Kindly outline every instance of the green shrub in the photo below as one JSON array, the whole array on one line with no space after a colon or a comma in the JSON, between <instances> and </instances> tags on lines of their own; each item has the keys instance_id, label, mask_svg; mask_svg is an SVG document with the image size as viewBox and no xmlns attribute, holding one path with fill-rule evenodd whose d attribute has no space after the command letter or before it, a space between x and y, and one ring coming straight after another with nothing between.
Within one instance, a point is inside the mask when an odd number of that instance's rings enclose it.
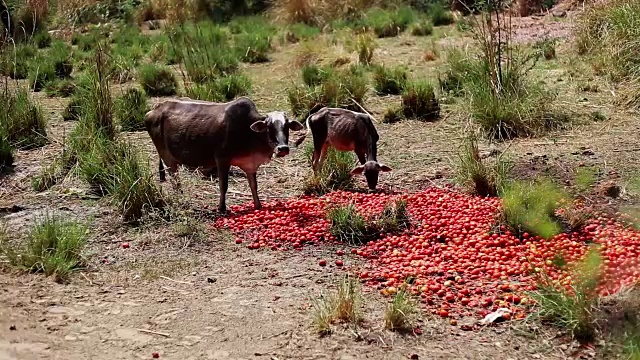
<instances>
[{"instance_id":1,"label":"green shrub","mask_svg":"<svg viewBox=\"0 0 640 360\"><path fill-rule=\"evenodd\" d=\"M374 84L374 88L379 95L396 95L401 94L407 85L408 73L407 69L404 67L400 67L388 68L382 65L375 67L373 75Z\"/></svg>"},{"instance_id":2,"label":"green shrub","mask_svg":"<svg viewBox=\"0 0 640 360\"><path fill-rule=\"evenodd\" d=\"M401 121L404 119L403 108L400 106L396 106L392 107L389 107L385 112L382 122L387 124L396 123Z\"/></svg>"},{"instance_id":3,"label":"green shrub","mask_svg":"<svg viewBox=\"0 0 640 360\"><path fill-rule=\"evenodd\" d=\"M290 25L287 29L285 35L286 40L292 43L296 43L302 40L307 40L312 39L318 36L322 32L319 28L302 23L296 23Z\"/></svg>"},{"instance_id":4,"label":"green shrub","mask_svg":"<svg viewBox=\"0 0 640 360\"><path fill-rule=\"evenodd\" d=\"M32 101L28 90L20 87L14 90L0 90L0 123L0 128L4 129L6 138L11 146L20 149L31 149L43 146L48 142L46 130L46 121L40 106Z\"/></svg>"},{"instance_id":5,"label":"green shrub","mask_svg":"<svg viewBox=\"0 0 640 360\"><path fill-rule=\"evenodd\" d=\"M544 39L536 42L533 46L546 60L551 60L556 58L556 39Z\"/></svg>"},{"instance_id":6,"label":"green shrub","mask_svg":"<svg viewBox=\"0 0 640 360\"><path fill-rule=\"evenodd\" d=\"M333 68L329 67L321 67L315 64L311 64L307 65L303 65L301 69L302 79L304 83L308 86L312 87L317 86L321 84L325 81L331 76L333 72Z\"/></svg>"},{"instance_id":7,"label":"green shrub","mask_svg":"<svg viewBox=\"0 0 640 360\"><path fill-rule=\"evenodd\" d=\"M88 228L79 222L70 220L64 220L59 216L52 216L47 214L43 218L39 219L27 235L25 244L20 247L11 246L6 239L0 239L0 253L6 256L11 264L25 269L32 272L41 272L49 276L55 276L57 281L66 281L72 272L83 265L83 259L82 252L87 240Z\"/></svg>"},{"instance_id":8,"label":"green shrub","mask_svg":"<svg viewBox=\"0 0 640 360\"><path fill-rule=\"evenodd\" d=\"M465 140L463 145L458 154L458 160L456 168L456 178L459 184L463 185L473 193L482 196L496 196L500 193L508 178L509 172L511 169L511 164L503 159L501 155L492 162L481 159L477 143L477 139L472 136L468 136Z\"/></svg>"},{"instance_id":9,"label":"green shrub","mask_svg":"<svg viewBox=\"0 0 640 360\"><path fill-rule=\"evenodd\" d=\"M29 65L32 60L37 54L37 49L31 45L25 44L20 44L13 47L9 47L10 51L3 51L0 55L0 60L2 61L1 74L9 77L13 79L26 79L29 74Z\"/></svg>"},{"instance_id":10,"label":"green shrub","mask_svg":"<svg viewBox=\"0 0 640 360\"><path fill-rule=\"evenodd\" d=\"M366 13L362 23L363 27L367 29L371 29L379 38L396 36L406 30L409 25L415 21L416 15L412 9L408 7L401 7L394 11L386 10L378 8L372 8Z\"/></svg>"},{"instance_id":11,"label":"green shrub","mask_svg":"<svg viewBox=\"0 0 640 360\"><path fill-rule=\"evenodd\" d=\"M239 65L239 53L231 46L227 33L221 28L209 22L201 22L196 24L183 25L175 29L170 36L172 46L178 57L184 61L185 67L190 80L197 83L204 83L214 81L218 76L230 74L236 71Z\"/></svg>"},{"instance_id":12,"label":"green shrub","mask_svg":"<svg viewBox=\"0 0 640 360\"><path fill-rule=\"evenodd\" d=\"M323 166L318 175L311 175L305 180L304 189L305 194L322 195L335 190L348 190L354 188L354 181L350 172L353 168L355 163L355 158L352 152L343 152L330 148L327 152L326 157L324 161ZM313 151L313 145L309 144L304 148L305 155L308 161L311 162Z\"/></svg>"},{"instance_id":13,"label":"green shrub","mask_svg":"<svg viewBox=\"0 0 640 360\"><path fill-rule=\"evenodd\" d=\"M185 88L185 95L190 98L196 100L208 101L215 102L223 102L223 95L219 93L217 85L214 81L210 83L198 84L191 84Z\"/></svg>"},{"instance_id":14,"label":"green shrub","mask_svg":"<svg viewBox=\"0 0 640 360\"><path fill-rule=\"evenodd\" d=\"M453 24L456 21L452 13L444 8L443 6L438 4L434 4L430 10L430 17L432 22L434 26L441 26Z\"/></svg>"},{"instance_id":15,"label":"green shrub","mask_svg":"<svg viewBox=\"0 0 640 360\"><path fill-rule=\"evenodd\" d=\"M239 53L241 61L248 63L260 63L269 61L269 57L268 55L271 50L271 35L258 33L242 33L235 36L235 47Z\"/></svg>"},{"instance_id":16,"label":"green shrub","mask_svg":"<svg viewBox=\"0 0 640 360\"><path fill-rule=\"evenodd\" d=\"M251 90L252 86L250 78L241 74L231 74L218 78L215 82L216 88L222 99L229 101L234 99L239 96L244 96L249 95Z\"/></svg>"},{"instance_id":17,"label":"green shrub","mask_svg":"<svg viewBox=\"0 0 640 360\"><path fill-rule=\"evenodd\" d=\"M47 48L51 46L52 40L51 36L50 35L47 31L41 31L34 35L33 40L33 41L38 48L41 49Z\"/></svg>"},{"instance_id":18,"label":"green shrub","mask_svg":"<svg viewBox=\"0 0 640 360\"><path fill-rule=\"evenodd\" d=\"M526 232L533 235L548 239L561 232L562 227L555 214L561 203L567 198L562 189L549 181L543 181L532 183L517 181L504 185L504 189L501 195L503 201L502 218L502 222L510 228L512 232L518 236Z\"/></svg>"},{"instance_id":19,"label":"green shrub","mask_svg":"<svg viewBox=\"0 0 640 360\"><path fill-rule=\"evenodd\" d=\"M68 97L72 96L76 88L75 84L72 80L66 79L61 80L57 80L48 83L45 87L45 91L49 97Z\"/></svg>"},{"instance_id":20,"label":"green shrub","mask_svg":"<svg viewBox=\"0 0 640 360\"><path fill-rule=\"evenodd\" d=\"M50 61L43 59L37 59L31 63L29 74L29 84L31 89L35 92L39 92L45 88L51 82L55 81L56 77L55 69Z\"/></svg>"},{"instance_id":21,"label":"green shrub","mask_svg":"<svg viewBox=\"0 0 640 360\"><path fill-rule=\"evenodd\" d=\"M359 244L366 243L370 236L369 231L370 230L366 220L363 216L358 213L354 205L350 204L346 206L337 205L332 207L328 210L327 217L330 222L329 233L338 240L350 244Z\"/></svg>"},{"instance_id":22,"label":"green shrub","mask_svg":"<svg viewBox=\"0 0 640 360\"><path fill-rule=\"evenodd\" d=\"M177 81L175 76L171 69L167 67L152 65L153 64L148 64L141 67L138 72L139 81L145 92L151 96L171 96L176 94L177 90Z\"/></svg>"},{"instance_id":23,"label":"green shrub","mask_svg":"<svg viewBox=\"0 0 640 360\"><path fill-rule=\"evenodd\" d=\"M438 119L440 115L440 106L435 94L433 87L431 84L423 80L419 80L410 82L409 82L402 94L402 104L405 117L417 119L423 121L432 121Z\"/></svg>"},{"instance_id":24,"label":"green shrub","mask_svg":"<svg viewBox=\"0 0 640 360\"><path fill-rule=\"evenodd\" d=\"M138 131L145 130L144 120L144 116L149 109L147 95L142 91L135 88L129 88L124 94L115 100L115 115L121 126L122 131Z\"/></svg>"},{"instance_id":25,"label":"green shrub","mask_svg":"<svg viewBox=\"0 0 640 360\"><path fill-rule=\"evenodd\" d=\"M0 174L8 167L12 166L14 161L14 149L9 140L9 137L6 128L3 124L0 124Z\"/></svg>"},{"instance_id":26,"label":"green shrub","mask_svg":"<svg viewBox=\"0 0 640 360\"><path fill-rule=\"evenodd\" d=\"M428 20L424 20L415 24L412 29L412 35L417 36L428 36L432 34L433 32L433 24Z\"/></svg>"},{"instance_id":27,"label":"green shrub","mask_svg":"<svg viewBox=\"0 0 640 360\"><path fill-rule=\"evenodd\" d=\"M81 112L82 106L82 98L74 96L69 102L62 114L63 120L68 121L79 120Z\"/></svg>"}]
</instances>

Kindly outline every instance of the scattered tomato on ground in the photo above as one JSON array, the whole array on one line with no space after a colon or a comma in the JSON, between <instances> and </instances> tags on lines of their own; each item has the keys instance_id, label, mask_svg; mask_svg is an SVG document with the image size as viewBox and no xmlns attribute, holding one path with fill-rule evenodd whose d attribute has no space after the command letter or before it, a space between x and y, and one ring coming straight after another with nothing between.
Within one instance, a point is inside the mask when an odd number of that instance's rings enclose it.
<instances>
[{"instance_id":1,"label":"scattered tomato on ground","mask_svg":"<svg viewBox=\"0 0 640 360\"><path fill-rule=\"evenodd\" d=\"M294 249L300 251L303 245L316 244L339 244L329 232L330 222L324 217L328 206L352 203L365 218L381 212L386 204L398 198L406 199L412 227L400 234L382 234L380 238L357 248L350 249L352 254L366 259L364 266L355 272L367 285L379 289L390 296L405 283L409 283L408 289L421 298L431 312L442 317L467 316L483 317L501 307L511 309L513 318L523 318L531 302L524 293L536 289L538 273L546 273L557 286L567 286L571 284L569 268L586 254L588 242L601 244L601 252L604 262L604 275L599 288L600 294L614 293L625 285L630 285L640 280L640 233L600 214L588 222L580 231L559 234L548 241L525 233L519 238L504 229L495 232L495 220L501 205L500 199L475 197L448 189L434 187L412 194L369 194L338 191L319 197L302 197L265 203L262 210L255 211L251 202L231 208L232 215L218 219L214 226L232 231L238 239L246 239L249 249L268 248L276 250ZM559 255L568 265L561 268L554 263ZM319 264L325 267L327 262L323 258ZM338 259L336 265L343 264Z\"/></svg>"}]
</instances>

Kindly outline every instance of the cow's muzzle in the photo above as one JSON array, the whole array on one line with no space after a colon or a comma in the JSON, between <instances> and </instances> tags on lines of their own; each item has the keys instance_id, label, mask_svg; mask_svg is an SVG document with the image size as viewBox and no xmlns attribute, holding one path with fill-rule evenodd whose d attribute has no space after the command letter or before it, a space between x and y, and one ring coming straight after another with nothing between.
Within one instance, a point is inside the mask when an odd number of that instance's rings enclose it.
<instances>
[{"instance_id":1,"label":"cow's muzzle","mask_svg":"<svg viewBox=\"0 0 640 360\"><path fill-rule=\"evenodd\" d=\"M290 153L290 149L289 146L285 145L281 145L276 148L276 156L279 157L283 157L289 154Z\"/></svg>"}]
</instances>

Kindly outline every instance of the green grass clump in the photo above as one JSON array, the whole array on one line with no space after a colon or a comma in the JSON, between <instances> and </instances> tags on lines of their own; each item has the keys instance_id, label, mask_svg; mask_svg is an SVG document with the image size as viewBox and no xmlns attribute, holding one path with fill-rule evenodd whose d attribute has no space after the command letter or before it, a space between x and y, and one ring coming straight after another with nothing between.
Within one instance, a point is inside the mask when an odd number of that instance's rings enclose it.
<instances>
[{"instance_id":1,"label":"green grass clump","mask_svg":"<svg viewBox=\"0 0 640 360\"><path fill-rule=\"evenodd\" d=\"M561 188L549 181L548 180L532 183L520 181L515 181L505 184L501 195L503 202L503 207L501 217L501 221L510 228L512 232L518 236L526 232L532 235L539 236L545 239L549 239L562 231L562 225L556 215L556 211L567 198L565 193Z\"/></svg>"},{"instance_id":2,"label":"green grass clump","mask_svg":"<svg viewBox=\"0 0 640 360\"><path fill-rule=\"evenodd\" d=\"M404 6L394 10L388 10L377 8L373 8L368 11L367 12L361 22L356 24L356 26L361 26L366 29L370 29L380 38L396 36L405 31L411 23L415 22L416 16L414 10L409 7Z\"/></svg>"},{"instance_id":3,"label":"green grass clump","mask_svg":"<svg viewBox=\"0 0 640 360\"><path fill-rule=\"evenodd\" d=\"M9 137L6 128L0 124L0 173L4 172L6 168L12 166L14 161L14 149L9 140Z\"/></svg>"},{"instance_id":4,"label":"green grass clump","mask_svg":"<svg viewBox=\"0 0 640 360\"><path fill-rule=\"evenodd\" d=\"M366 219L358 213L354 205L350 204L346 206L334 206L328 210L327 217L330 221L330 226L329 230L330 234L340 241L351 244L361 244L367 238L368 226Z\"/></svg>"},{"instance_id":5,"label":"green grass clump","mask_svg":"<svg viewBox=\"0 0 640 360\"><path fill-rule=\"evenodd\" d=\"M412 299L405 289L400 289L394 296L393 301L389 303L385 311L384 317L385 327L387 330L396 331L411 331L415 323L419 310L418 304Z\"/></svg>"},{"instance_id":6,"label":"green grass clump","mask_svg":"<svg viewBox=\"0 0 640 360\"><path fill-rule=\"evenodd\" d=\"M350 172L353 168L355 163L355 158L352 152L343 152L330 148L328 151L322 168L317 176L313 175L306 179L304 186L304 193L320 195L339 189L344 190L352 189L354 185L354 181ZM304 149L305 155L310 163L312 158L313 146L309 143Z\"/></svg>"},{"instance_id":7,"label":"green grass clump","mask_svg":"<svg viewBox=\"0 0 640 360\"><path fill-rule=\"evenodd\" d=\"M46 85L44 89L48 97L62 97L64 98L72 96L76 88L76 84L72 80L68 79L57 79L56 81L50 82Z\"/></svg>"},{"instance_id":8,"label":"green grass clump","mask_svg":"<svg viewBox=\"0 0 640 360\"><path fill-rule=\"evenodd\" d=\"M139 82L145 92L151 96L172 96L176 94L178 85L176 77L170 68L162 66L159 66L148 64L141 67L138 72Z\"/></svg>"},{"instance_id":9,"label":"green grass clump","mask_svg":"<svg viewBox=\"0 0 640 360\"><path fill-rule=\"evenodd\" d=\"M248 63L261 63L269 61L269 53L272 49L271 40L271 35L267 34L253 33L242 33L235 36L235 46L242 61Z\"/></svg>"},{"instance_id":10,"label":"green grass clump","mask_svg":"<svg viewBox=\"0 0 640 360\"><path fill-rule=\"evenodd\" d=\"M5 89L0 91L0 125L6 139L11 146L18 149L31 149L43 146L48 142L46 130L46 121L42 109L31 99L29 91L24 88L20 87L13 90Z\"/></svg>"},{"instance_id":11,"label":"green grass clump","mask_svg":"<svg viewBox=\"0 0 640 360\"><path fill-rule=\"evenodd\" d=\"M432 34L433 32L433 25L431 21L429 20L422 20L414 25L411 31L412 35L415 36L428 36Z\"/></svg>"},{"instance_id":12,"label":"green grass clump","mask_svg":"<svg viewBox=\"0 0 640 360\"><path fill-rule=\"evenodd\" d=\"M312 39L318 36L321 32L320 28L301 23L290 24L287 29L285 33L285 37L288 42L292 43L296 43L303 40L307 40Z\"/></svg>"},{"instance_id":13,"label":"green grass clump","mask_svg":"<svg viewBox=\"0 0 640 360\"><path fill-rule=\"evenodd\" d=\"M358 34L356 42L356 48L358 55L359 63L363 65L370 65L372 64L375 51L377 44L374 37L370 36L367 34Z\"/></svg>"},{"instance_id":14,"label":"green grass clump","mask_svg":"<svg viewBox=\"0 0 640 360\"><path fill-rule=\"evenodd\" d=\"M238 51L232 46L228 34L220 27L210 22L205 21L194 24L182 25L174 29L170 36L172 47L176 54L184 63L188 77L192 82L201 83L211 82L221 75L227 75L235 72L239 66L240 56Z\"/></svg>"},{"instance_id":15,"label":"green grass clump","mask_svg":"<svg viewBox=\"0 0 640 360\"><path fill-rule=\"evenodd\" d=\"M455 22L455 19L452 12L445 9L441 4L435 4L430 8L429 15L434 26L444 26L452 24Z\"/></svg>"},{"instance_id":16,"label":"green grass clump","mask_svg":"<svg viewBox=\"0 0 640 360\"><path fill-rule=\"evenodd\" d=\"M19 45L8 47L7 49L0 53L0 74L18 80L27 78L29 74L29 65L33 59L37 54L37 49L33 46L29 44L17 44Z\"/></svg>"},{"instance_id":17,"label":"green grass clump","mask_svg":"<svg viewBox=\"0 0 640 360\"><path fill-rule=\"evenodd\" d=\"M381 233L396 233L401 232L410 227L410 221L407 209L407 202L402 199L398 199L393 202L386 204L381 213L380 213L375 221L375 228Z\"/></svg>"},{"instance_id":18,"label":"green grass clump","mask_svg":"<svg viewBox=\"0 0 640 360\"><path fill-rule=\"evenodd\" d=\"M73 95L69 102L61 114L64 121L72 121L79 120L81 112L82 106L82 99L78 96Z\"/></svg>"},{"instance_id":19,"label":"green grass clump","mask_svg":"<svg viewBox=\"0 0 640 360\"><path fill-rule=\"evenodd\" d=\"M140 131L145 130L144 120L144 116L149 109L147 96L144 92L136 88L130 88L122 95L115 100L115 118L119 121L122 131Z\"/></svg>"},{"instance_id":20,"label":"green grass clump","mask_svg":"<svg viewBox=\"0 0 640 360\"><path fill-rule=\"evenodd\" d=\"M61 162L58 159L49 165L42 168L39 174L31 179L31 185L33 190L37 192L41 192L47 190L53 186L61 179L62 175L64 169Z\"/></svg>"},{"instance_id":21,"label":"green grass clump","mask_svg":"<svg viewBox=\"0 0 640 360\"><path fill-rule=\"evenodd\" d=\"M302 79L305 84L310 87L318 86L328 79L332 74L334 70L330 67L321 67L316 64L309 64L301 66L301 71Z\"/></svg>"},{"instance_id":22,"label":"green grass clump","mask_svg":"<svg viewBox=\"0 0 640 360\"><path fill-rule=\"evenodd\" d=\"M548 278L543 276L538 287L540 289L530 294L538 307L537 316L541 319L568 331L577 339L581 341L593 341L597 333L596 311L598 300L597 288L601 275L602 256L597 248L591 248L586 255L575 267L572 274L572 284L568 289L555 287Z\"/></svg>"},{"instance_id":23,"label":"green grass clump","mask_svg":"<svg viewBox=\"0 0 640 360\"><path fill-rule=\"evenodd\" d=\"M56 79L56 74L55 69L52 62L48 61L44 59L37 59L31 63L29 74L29 85L31 89L35 92L39 92Z\"/></svg>"},{"instance_id":24,"label":"green grass clump","mask_svg":"<svg viewBox=\"0 0 640 360\"><path fill-rule=\"evenodd\" d=\"M251 91L252 87L251 79L245 75L235 73L237 74L232 74L218 78L215 82L215 86L222 99L229 101L235 99L236 97L249 95Z\"/></svg>"},{"instance_id":25,"label":"green grass clump","mask_svg":"<svg viewBox=\"0 0 640 360\"><path fill-rule=\"evenodd\" d=\"M466 138L462 147L458 153L458 159L456 169L456 174L457 182L465 187L475 194L482 196L497 196L502 190L503 186L507 181L509 172L511 168L511 164L499 156L492 161L481 159L476 137L470 136Z\"/></svg>"},{"instance_id":26,"label":"green grass clump","mask_svg":"<svg viewBox=\"0 0 640 360\"><path fill-rule=\"evenodd\" d=\"M439 118L440 114L440 106L433 87L431 84L423 80L415 80L417 81L412 81L407 84L402 94L402 101L403 111L406 118L411 118L423 121L433 121Z\"/></svg>"},{"instance_id":27,"label":"green grass clump","mask_svg":"<svg viewBox=\"0 0 640 360\"><path fill-rule=\"evenodd\" d=\"M342 107L357 111L362 111L351 99L355 100L357 103L362 104L367 93L368 89L368 83L367 74L358 67L352 67L345 70L337 70L329 71L328 74L314 77L306 74L307 79L314 79L309 82L321 81L320 84L313 86L304 85L291 87L288 91L288 98L293 114L298 117L305 118L312 112L319 109L324 106L335 107Z\"/></svg>"},{"instance_id":28,"label":"green grass clump","mask_svg":"<svg viewBox=\"0 0 640 360\"><path fill-rule=\"evenodd\" d=\"M50 276L54 276L57 281L63 281L68 279L72 272L82 266L84 262L82 252L87 240L88 228L82 223L71 220L65 220L58 216L47 215L39 219L26 236L26 243L22 246L10 245L7 239L0 239L0 253L6 256L12 265L25 269L31 272L40 272Z\"/></svg>"},{"instance_id":29,"label":"green grass clump","mask_svg":"<svg viewBox=\"0 0 640 360\"><path fill-rule=\"evenodd\" d=\"M336 292L328 295L323 295L319 298L313 300L314 311L313 326L318 333L325 335L331 332L331 325L337 322L350 323L357 325L361 322L363 318L362 311L363 299L358 281L345 276L339 281Z\"/></svg>"},{"instance_id":30,"label":"green grass clump","mask_svg":"<svg viewBox=\"0 0 640 360\"><path fill-rule=\"evenodd\" d=\"M388 68L382 65L375 67L373 74L374 88L379 95L397 95L402 93L407 85L408 73L407 69L404 67L400 67Z\"/></svg>"},{"instance_id":31,"label":"green grass clump","mask_svg":"<svg viewBox=\"0 0 640 360\"><path fill-rule=\"evenodd\" d=\"M393 106L386 109L382 122L385 123L390 124L399 122L403 120L404 118L403 108L400 106Z\"/></svg>"}]
</instances>

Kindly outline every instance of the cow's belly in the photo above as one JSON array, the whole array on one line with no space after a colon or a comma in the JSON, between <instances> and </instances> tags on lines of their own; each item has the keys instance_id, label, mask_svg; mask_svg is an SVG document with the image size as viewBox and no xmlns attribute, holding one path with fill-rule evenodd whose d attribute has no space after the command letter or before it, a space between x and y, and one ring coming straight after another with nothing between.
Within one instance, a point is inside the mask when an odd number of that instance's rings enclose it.
<instances>
[{"instance_id":1,"label":"cow's belly","mask_svg":"<svg viewBox=\"0 0 640 360\"><path fill-rule=\"evenodd\" d=\"M335 139L329 142L331 146L335 148L336 150L345 152L348 151L354 151L355 147L355 142L344 139Z\"/></svg>"},{"instance_id":2,"label":"cow's belly","mask_svg":"<svg viewBox=\"0 0 640 360\"><path fill-rule=\"evenodd\" d=\"M236 157L232 158L231 165L236 166L240 168L247 173L252 173L256 172L258 168L262 165L271 162L271 156L266 156L263 154L257 153L249 155Z\"/></svg>"}]
</instances>

